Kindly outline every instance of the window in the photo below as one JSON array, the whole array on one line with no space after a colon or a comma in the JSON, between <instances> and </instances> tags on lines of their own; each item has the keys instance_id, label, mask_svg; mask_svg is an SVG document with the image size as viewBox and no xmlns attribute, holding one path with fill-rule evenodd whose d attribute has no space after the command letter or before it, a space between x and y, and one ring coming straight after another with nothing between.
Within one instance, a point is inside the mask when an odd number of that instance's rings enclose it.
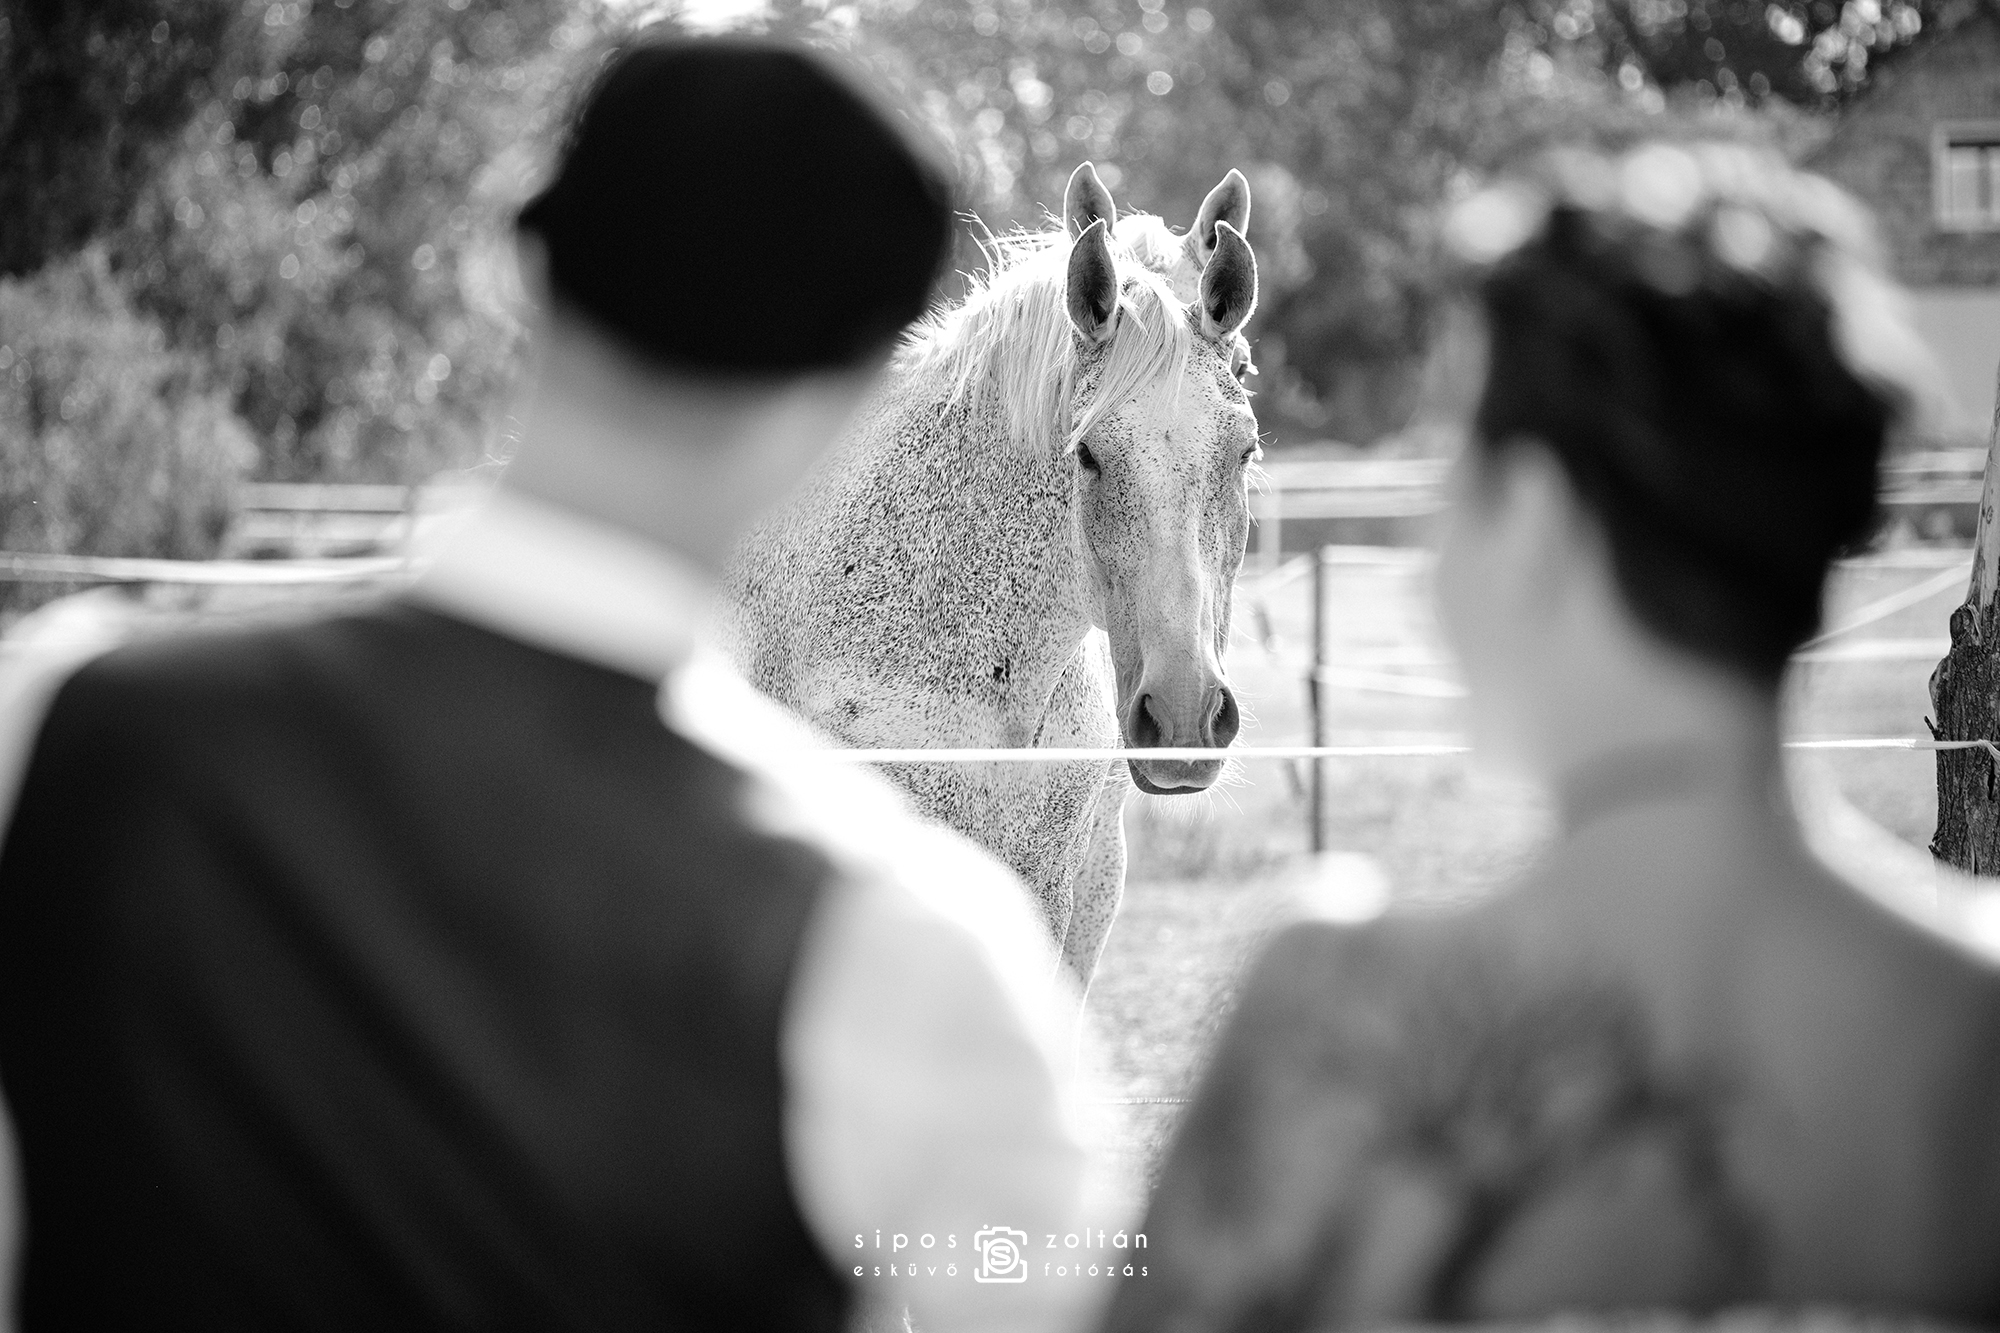
<instances>
[{"instance_id":1,"label":"window","mask_svg":"<svg viewBox=\"0 0 2000 1333\"><path fill-rule=\"evenodd\" d=\"M1947 231L2000 231L2000 122L1945 124L1937 127L1935 151L1936 207L1938 225Z\"/></svg>"}]
</instances>

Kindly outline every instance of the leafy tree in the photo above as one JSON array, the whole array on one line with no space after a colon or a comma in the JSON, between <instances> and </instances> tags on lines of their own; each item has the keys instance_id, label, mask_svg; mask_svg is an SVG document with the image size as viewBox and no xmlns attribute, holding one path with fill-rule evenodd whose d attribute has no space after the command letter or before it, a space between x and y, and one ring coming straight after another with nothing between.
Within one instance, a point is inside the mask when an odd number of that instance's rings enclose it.
<instances>
[{"instance_id":1,"label":"leafy tree","mask_svg":"<svg viewBox=\"0 0 2000 1333\"><path fill-rule=\"evenodd\" d=\"M158 314L178 343L209 348L237 392L237 408L266 445L266 473L283 477L416 477L477 455L507 401L521 336L504 296L506 224L541 163L541 145L563 86L602 28L598 11L561 0L335 0L327 5L276 4L266 11L264 56L186 126L176 153L142 195L115 248L141 306Z\"/></svg>"},{"instance_id":2,"label":"leafy tree","mask_svg":"<svg viewBox=\"0 0 2000 1333\"><path fill-rule=\"evenodd\" d=\"M1950 0L1789 0L1785 3L1752 3L1747 0L1620 0L1605 7L1600 19L1607 32L1606 48L1630 88L1645 82L1664 88L1690 87L1714 95L1758 101L1774 97L1804 106L1828 106L1863 87L1873 58L1904 45L1945 8Z\"/></svg>"},{"instance_id":3,"label":"leafy tree","mask_svg":"<svg viewBox=\"0 0 2000 1333\"><path fill-rule=\"evenodd\" d=\"M495 434L521 350L506 290L506 220L543 161L553 112L601 37L621 20L595 0L0 0L0 273L30 274L91 244L126 310L204 370L202 382L260 442L262 475L289 478L412 478L475 456ZM990 226L1038 225L1077 160L1094 159L1120 201L1182 221L1228 165L1251 174L1264 295L1257 322L1266 423L1281 433L1373 438L1402 419L1431 300L1431 222L1438 204L1523 130L1611 114L1643 120L1666 104L1822 108L1839 100L1944 0L1000 0L773 0L764 23L842 49L896 88L959 154L977 210Z\"/></svg>"},{"instance_id":4,"label":"leafy tree","mask_svg":"<svg viewBox=\"0 0 2000 1333\"><path fill-rule=\"evenodd\" d=\"M0 87L0 199L25 226L0 228L0 266L26 273L97 237L134 311L159 322L171 344L201 358L263 450L263 475L286 478L412 478L478 456L507 400L521 342L505 290L505 221L542 163L542 143L560 92L609 22L594 0L262 0L243 5L200 0L122 0L96 7L0 0L0 64L21 77Z\"/></svg>"},{"instance_id":5,"label":"leafy tree","mask_svg":"<svg viewBox=\"0 0 2000 1333\"><path fill-rule=\"evenodd\" d=\"M132 309L100 246L92 246L25 279L0 278L0 549L193 558L213 556L232 512L236 484L255 462L256 451L202 358L172 348L159 324ZM0 603L19 600L0 589Z\"/></svg>"},{"instance_id":6,"label":"leafy tree","mask_svg":"<svg viewBox=\"0 0 2000 1333\"><path fill-rule=\"evenodd\" d=\"M993 227L1036 223L1078 160L1093 159L1121 202L1185 221L1204 190L1231 164L1251 176L1263 293L1256 324L1265 424L1284 436L1327 434L1371 440L1406 416L1432 297L1436 206L1522 138L1605 121L1662 127L1669 102L1715 131L1809 141L1805 121L1864 79L1871 55L1908 40L1938 0L1832 0L1784 5L1728 0L1202 0L879 0L830 10L812 0L780 0L771 21L849 50L911 98L960 153L981 215Z\"/></svg>"},{"instance_id":7,"label":"leafy tree","mask_svg":"<svg viewBox=\"0 0 2000 1333\"><path fill-rule=\"evenodd\" d=\"M1611 86L1593 61L1582 78L1574 58L1539 72L1522 7L1493 0L1212 0L1196 7L1151 0L985 0L962 4L882 2L845 24L813 19L817 5L779 6L777 23L795 23L855 52L939 126L966 165L980 215L989 226L1037 225L1078 160L1093 159L1122 206L1148 209L1182 226L1225 169L1240 166L1251 178L1262 293L1256 325L1265 424L1286 437L1329 432L1370 439L1406 412L1411 367L1425 324L1426 218L1453 185L1489 124L1520 120L1526 104L1603 103Z\"/></svg>"},{"instance_id":8,"label":"leafy tree","mask_svg":"<svg viewBox=\"0 0 2000 1333\"><path fill-rule=\"evenodd\" d=\"M104 0L86 5L57 0L0 0L0 218L0 275L28 273L118 223L179 131L214 96L215 82L245 45L252 23L237 6L205 0Z\"/></svg>"}]
</instances>

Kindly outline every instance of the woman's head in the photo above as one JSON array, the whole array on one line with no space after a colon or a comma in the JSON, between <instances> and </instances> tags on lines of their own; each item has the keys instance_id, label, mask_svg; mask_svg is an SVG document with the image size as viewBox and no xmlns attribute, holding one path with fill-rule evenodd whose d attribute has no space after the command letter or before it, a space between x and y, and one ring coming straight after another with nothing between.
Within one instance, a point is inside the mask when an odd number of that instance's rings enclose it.
<instances>
[{"instance_id":1,"label":"woman's head","mask_svg":"<svg viewBox=\"0 0 2000 1333\"><path fill-rule=\"evenodd\" d=\"M1559 490L1625 612L1659 644L1760 687L1774 687L1790 654L1815 631L1829 563L1869 533L1883 443L1915 395L1924 357L1876 260L1866 215L1840 190L1768 153L1733 144L1652 142L1618 154L1571 150L1548 154L1456 208L1446 236L1465 273L1459 341L1477 343L1478 388L1464 403L1468 436L1457 538L1506 498L1524 470ZM1468 658L1478 655L1481 612L1467 613L1465 569L1446 570L1445 611Z\"/></svg>"}]
</instances>

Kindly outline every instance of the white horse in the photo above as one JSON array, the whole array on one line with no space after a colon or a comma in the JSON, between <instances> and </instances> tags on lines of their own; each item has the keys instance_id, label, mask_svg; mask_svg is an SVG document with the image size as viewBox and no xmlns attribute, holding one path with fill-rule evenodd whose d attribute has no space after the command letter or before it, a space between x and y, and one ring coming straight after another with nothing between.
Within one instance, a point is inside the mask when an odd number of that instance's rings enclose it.
<instances>
[{"instance_id":1,"label":"white horse","mask_svg":"<svg viewBox=\"0 0 2000 1333\"><path fill-rule=\"evenodd\" d=\"M747 541L730 571L735 655L750 680L840 742L857 747L1111 747L1228 747L1238 731L1239 713L1223 667L1232 591L1249 529L1246 474L1258 455L1258 428L1239 378L1250 366L1241 330L1256 303L1256 262L1245 239L1249 186L1235 170L1211 193L1185 236L1144 214L1117 220L1110 195L1087 162L1070 179L1062 228L995 242L991 270L968 299L919 326L822 472ZM1087 988L1123 888L1126 766L1098 762L892 766L888 771L924 811L977 840L1017 870L1034 892L1065 965ZM1199 791L1213 784L1224 764L1223 760L1131 762L1129 781L1156 795Z\"/></svg>"}]
</instances>

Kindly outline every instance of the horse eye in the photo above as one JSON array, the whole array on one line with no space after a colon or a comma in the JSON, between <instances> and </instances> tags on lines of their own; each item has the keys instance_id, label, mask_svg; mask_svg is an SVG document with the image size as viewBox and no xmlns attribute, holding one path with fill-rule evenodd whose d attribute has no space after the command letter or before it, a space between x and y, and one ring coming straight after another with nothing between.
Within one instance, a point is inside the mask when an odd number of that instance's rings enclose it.
<instances>
[{"instance_id":1,"label":"horse eye","mask_svg":"<svg viewBox=\"0 0 2000 1333\"><path fill-rule=\"evenodd\" d=\"M1079 466L1085 471L1095 474L1101 471L1098 461L1086 444L1078 443L1076 455Z\"/></svg>"},{"instance_id":2,"label":"horse eye","mask_svg":"<svg viewBox=\"0 0 2000 1333\"><path fill-rule=\"evenodd\" d=\"M1241 383L1246 381L1248 376L1257 375L1258 371L1252 359L1247 343L1239 338L1235 341L1230 350L1230 370L1234 377Z\"/></svg>"},{"instance_id":3,"label":"horse eye","mask_svg":"<svg viewBox=\"0 0 2000 1333\"><path fill-rule=\"evenodd\" d=\"M1261 454L1261 445L1254 444L1243 451L1240 460L1242 464L1247 465L1255 461Z\"/></svg>"}]
</instances>

